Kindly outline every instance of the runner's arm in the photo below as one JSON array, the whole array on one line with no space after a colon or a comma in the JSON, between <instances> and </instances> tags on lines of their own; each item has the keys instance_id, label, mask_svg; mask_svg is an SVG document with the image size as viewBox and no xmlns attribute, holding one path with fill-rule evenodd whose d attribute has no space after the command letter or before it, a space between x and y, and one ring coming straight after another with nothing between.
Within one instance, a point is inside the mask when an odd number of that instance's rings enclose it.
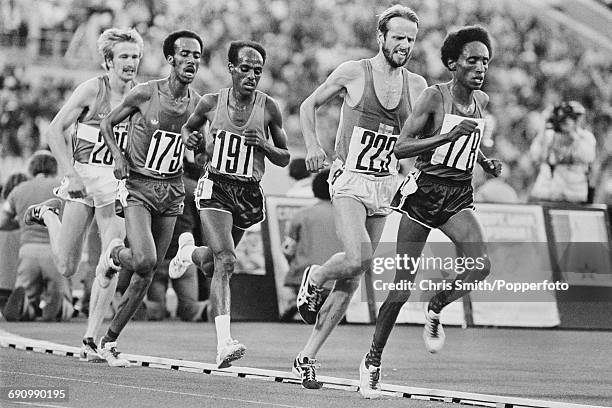
<instances>
[{"instance_id":1,"label":"runner's arm","mask_svg":"<svg viewBox=\"0 0 612 408\"><path fill-rule=\"evenodd\" d=\"M453 128L450 132L421 139L416 138L422 135L428 122L435 119L437 113L437 109L442 105L442 98L439 92L432 88L427 88L421 95L417 101L412 113L406 121L402 129L399 137L394 149L394 153L398 159L413 157L436 148L447 143L455 140L464 135L468 135L473 132L476 127L476 122L468 119L464 120Z\"/></svg>"},{"instance_id":2,"label":"runner's arm","mask_svg":"<svg viewBox=\"0 0 612 408\"><path fill-rule=\"evenodd\" d=\"M140 105L150 99L151 93L151 87L147 84L140 84L130 90L121 103L112 110L100 123L100 131L106 144L108 147L115 161L122 158L123 154L114 136L113 127L119 123L123 122L131 115L138 111Z\"/></svg>"},{"instance_id":3,"label":"runner's arm","mask_svg":"<svg viewBox=\"0 0 612 408\"><path fill-rule=\"evenodd\" d=\"M303 137L306 145L307 151L306 166L309 171L317 171L323 167L326 156L321 146L321 143L316 134L316 110L344 91L349 83L363 75L363 70L357 61L349 61L342 64L332 72L325 82L318 87L313 93L304 100L300 107L300 123ZM327 134L324 136L330 138L335 138L335 135Z\"/></svg>"},{"instance_id":4,"label":"runner's arm","mask_svg":"<svg viewBox=\"0 0 612 408\"><path fill-rule=\"evenodd\" d=\"M202 142L203 136L201 130L208 120L208 114L216 107L217 103L218 94L206 94L201 97L194 111L190 116L185 124L181 128L181 136L186 147L192 150L198 148L200 143Z\"/></svg>"},{"instance_id":5,"label":"runner's arm","mask_svg":"<svg viewBox=\"0 0 612 408\"><path fill-rule=\"evenodd\" d=\"M89 107L91 102L94 101L98 92L98 86L97 79L93 78L80 84L75 90L52 120L46 132L46 136L50 148L58 163L60 174L68 176L77 176L73 164L71 141L67 129L75 124L84 110Z\"/></svg>"},{"instance_id":6,"label":"runner's arm","mask_svg":"<svg viewBox=\"0 0 612 408\"><path fill-rule=\"evenodd\" d=\"M256 142L262 150L267 158L274 164L281 167L285 167L289 164L290 158L290 154L287 147L287 136L285 131L283 128L283 121L281 112L275 100L267 96L265 107L265 113L268 118L268 129L272 140L272 144L262 138L258 138L260 142ZM249 140L247 135L247 144L250 144Z\"/></svg>"}]
</instances>

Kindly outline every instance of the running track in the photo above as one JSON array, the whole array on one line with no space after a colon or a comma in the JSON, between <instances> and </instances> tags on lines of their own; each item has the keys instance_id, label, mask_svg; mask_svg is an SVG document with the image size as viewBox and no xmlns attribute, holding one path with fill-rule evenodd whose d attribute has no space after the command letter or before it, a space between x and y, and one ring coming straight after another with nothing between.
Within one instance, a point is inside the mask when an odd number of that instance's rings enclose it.
<instances>
[{"instance_id":1,"label":"running track","mask_svg":"<svg viewBox=\"0 0 612 408\"><path fill-rule=\"evenodd\" d=\"M603 406L612 406L612 332L596 331L447 328L447 344L441 353L432 356L424 350L419 326L399 326L394 330L383 360L383 383L521 398ZM104 364L84 363L72 358L0 347L0 387L61 387L69 389L69 401L53 402L31 402L27 405L0 400L0 406L124 407L274 407L430 407L453 408L461 405L388 396L378 401L363 401L357 392L344 389L303 390L298 384L244 378L139 367L124 369L112 368ZM188 360L209 363L213 362L216 345L213 324L168 322L131 322L120 338L119 349L126 353ZM310 327L300 324L234 323L231 333L248 347L247 355L236 365L288 372L293 359L310 332ZM371 340L373 325L344 325L337 328L319 356L322 366L319 375L358 379L357 367ZM29 338L76 346L85 327L84 319L67 323L2 323L0 328L7 332Z\"/></svg>"}]
</instances>

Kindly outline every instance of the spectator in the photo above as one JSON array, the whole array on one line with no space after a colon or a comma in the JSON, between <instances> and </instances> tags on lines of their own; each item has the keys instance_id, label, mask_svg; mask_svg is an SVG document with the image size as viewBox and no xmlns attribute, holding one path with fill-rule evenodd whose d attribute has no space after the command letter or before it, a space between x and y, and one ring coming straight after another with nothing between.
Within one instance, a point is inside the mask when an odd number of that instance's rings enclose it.
<instances>
[{"instance_id":1,"label":"spectator","mask_svg":"<svg viewBox=\"0 0 612 408\"><path fill-rule=\"evenodd\" d=\"M31 158L28 165L28 171L33 178L18 185L9 195L0 212L0 227L14 227L16 219L21 230L21 246L19 252L19 262L15 287L3 309L3 315L9 321L32 320L40 316L45 321L68 320L72 317L73 309L69 281L59 273L54 263L47 230L43 226L32 223L29 217L23 217L30 206L53 198L53 188L60 183L56 177L57 163L54 157L47 151L37 151Z\"/></svg>"},{"instance_id":2,"label":"spectator","mask_svg":"<svg viewBox=\"0 0 612 408\"><path fill-rule=\"evenodd\" d=\"M530 149L531 158L539 165L539 172L531 193L531 199L539 201L582 203L587 203L589 185L588 180L590 168L595 159L596 149L595 136L590 132L577 124L584 113L584 109L581 105L574 102L564 102L555 106L549 116L544 131L535 138Z\"/></svg>"},{"instance_id":3,"label":"spectator","mask_svg":"<svg viewBox=\"0 0 612 408\"><path fill-rule=\"evenodd\" d=\"M15 283L16 277L16 272L18 263L19 239L19 230L12 230L10 231L0 231L0 311L3 308L11 293ZM3 186L0 186L1 194L0 206L5 201L12 190L19 184L29 179L26 173L17 172L10 175ZM14 226L18 229L18 223L13 219ZM6 229L10 228L7 224ZM0 221L1 224L6 221Z\"/></svg>"},{"instance_id":4,"label":"spectator","mask_svg":"<svg viewBox=\"0 0 612 408\"><path fill-rule=\"evenodd\" d=\"M292 197L299 197L308 198L313 197L312 182L311 176L306 168L305 159L303 158L292 159L289 165L289 175L295 182L286 193L287 196Z\"/></svg>"},{"instance_id":5,"label":"spectator","mask_svg":"<svg viewBox=\"0 0 612 408\"><path fill-rule=\"evenodd\" d=\"M290 288L295 293L292 297L293 304L281 315L281 321L290 321L298 310L295 301L305 268L310 265L322 263L334 254L343 250L333 227L335 219L330 199L329 186L327 180L329 176L329 168L318 173L314 178L311 184L312 195L320 200L313 205L305 208L296 213L290 223L282 246L283 252L290 265L289 271L285 278L284 285ZM328 294L334 282L330 282L324 295Z\"/></svg>"}]
</instances>

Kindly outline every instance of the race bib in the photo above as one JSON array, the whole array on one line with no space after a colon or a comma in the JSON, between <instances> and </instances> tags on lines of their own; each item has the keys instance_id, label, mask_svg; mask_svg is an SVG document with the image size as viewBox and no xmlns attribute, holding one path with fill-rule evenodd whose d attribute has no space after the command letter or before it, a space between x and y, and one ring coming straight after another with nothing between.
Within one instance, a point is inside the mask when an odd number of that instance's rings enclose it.
<instances>
[{"instance_id":1,"label":"race bib","mask_svg":"<svg viewBox=\"0 0 612 408\"><path fill-rule=\"evenodd\" d=\"M148 150L145 168L150 171L160 174L167 175L177 174L182 168L184 147L180 134L161 130L156 130L151 139L151 142Z\"/></svg>"},{"instance_id":2,"label":"race bib","mask_svg":"<svg viewBox=\"0 0 612 408\"><path fill-rule=\"evenodd\" d=\"M391 134L393 129L381 129L377 132L354 126L351 138L345 166L352 171L366 173L383 173L398 174L398 161L393 153L393 149L397 141L398 135ZM382 124L381 127L386 127Z\"/></svg>"},{"instance_id":3,"label":"race bib","mask_svg":"<svg viewBox=\"0 0 612 408\"><path fill-rule=\"evenodd\" d=\"M103 139L101 132L98 129L98 136L89 157L88 163L92 165L99 166L110 167L114 165L114 160L111 153ZM119 123L112 129L117 143L122 152L124 152L127 146L128 123Z\"/></svg>"},{"instance_id":4,"label":"race bib","mask_svg":"<svg viewBox=\"0 0 612 408\"><path fill-rule=\"evenodd\" d=\"M245 143L246 138L242 135L235 134L231 132L223 130L218 130L214 136L214 146L213 157L211 161L211 166L221 173L230 175L234 175L246 177L252 177L253 171L253 146L247 146Z\"/></svg>"},{"instance_id":5,"label":"race bib","mask_svg":"<svg viewBox=\"0 0 612 408\"><path fill-rule=\"evenodd\" d=\"M455 141L447 143L436 148L431 159L431 164L439 164L465 171L471 171L477 159L479 147L484 129L485 120L482 118L468 118L461 116L449 114L445 114L440 134L448 133L454 127L464 120L469 119L475 121L478 125L473 133L461 137Z\"/></svg>"}]
</instances>

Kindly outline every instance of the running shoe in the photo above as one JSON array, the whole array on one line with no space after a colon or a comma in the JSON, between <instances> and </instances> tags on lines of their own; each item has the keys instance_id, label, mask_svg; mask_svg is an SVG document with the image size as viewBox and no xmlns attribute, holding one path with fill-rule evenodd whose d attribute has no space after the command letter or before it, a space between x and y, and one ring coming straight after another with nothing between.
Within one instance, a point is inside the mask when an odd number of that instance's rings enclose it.
<instances>
[{"instance_id":1,"label":"running shoe","mask_svg":"<svg viewBox=\"0 0 612 408\"><path fill-rule=\"evenodd\" d=\"M97 346L94 341L93 337L89 337L82 340L82 346L80 352L80 361L96 362L96 363L106 361L98 354Z\"/></svg>"},{"instance_id":2,"label":"running shoe","mask_svg":"<svg viewBox=\"0 0 612 408\"><path fill-rule=\"evenodd\" d=\"M318 363L316 359L311 359L307 357L302 357L301 358L299 354L295 359L293 364L292 371L293 374L301 379L301 384L303 388L310 389L321 389L324 384L316 379L316 369L320 368L320 364Z\"/></svg>"},{"instance_id":3,"label":"running shoe","mask_svg":"<svg viewBox=\"0 0 612 408\"><path fill-rule=\"evenodd\" d=\"M359 371L360 375L359 393L366 399L378 399L382 394L380 382L381 374L381 368L371 365L366 367L366 353L361 362Z\"/></svg>"},{"instance_id":4,"label":"running shoe","mask_svg":"<svg viewBox=\"0 0 612 408\"><path fill-rule=\"evenodd\" d=\"M426 320L423 333L423 337L426 349L431 353L435 353L441 350L443 347L445 339L445 335L442 324L440 322L440 314L436 313L429 309L429 305L426 303L425 310L425 318Z\"/></svg>"},{"instance_id":5,"label":"running shoe","mask_svg":"<svg viewBox=\"0 0 612 408\"><path fill-rule=\"evenodd\" d=\"M319 311L323 303L323 288L320 288L310 283L309 278L310 272L319 265L311 265L305 269L302 279L297 298L297 302L298 311L303 321L308 324L314 324L316 320Z\"/></svg>"},{"instance_id":6,"label":"running shoe","mask_svg":"<svg viewBox=\"0 0 612 408\"><path fill-rule=\"evenodd\" d=\"M218 350L216 361L218 368L222 369L227 368L231 366L231 362L235 361L243 357L246 351L246 347L237 340L230 339L222 348Z\"/></svg>"},{"instance_id":7,"label":"running shoe","mask_svg":"<svg viewBox=\"0 0 612 408\"><path fill-rule=\"evenodd\" d=\"M54 213L59 216L62 204L61 200L57 198L51 198L41 203L32 205L27 208L24 214L24 221L26 225L30 225L37 224L45 226L42 216L47 210L51 210Z\"/></svg>"},{"instance_id":8,"label":"running shoe","mask_svg":"<svg viewBox=\"0 0 612 408\"><path fill-rule=\"evenodd\" d=\"M100 345L98 349L98 354L112 367L130 367L130 362L126 359L120 357L120 352L116 351L117 342L104 342L102 337L100 341Z\"/></svg>"},{"instance_id":9,"label":"running shoe","mask_svg":"<svg viewBox=\"0 0 612 408\"><path fill-rule=\"evenodd\" d=\"M188 267L192 264L191 260L181 260L179 255L182 248L183 248L187 245L195 245L194 236L189 232L185 232L179 235L178 242L178 249L176 254L170 262L169 267L169 277L172 279L177 279L183 276Z\"/></svg>"}]
</instances>

